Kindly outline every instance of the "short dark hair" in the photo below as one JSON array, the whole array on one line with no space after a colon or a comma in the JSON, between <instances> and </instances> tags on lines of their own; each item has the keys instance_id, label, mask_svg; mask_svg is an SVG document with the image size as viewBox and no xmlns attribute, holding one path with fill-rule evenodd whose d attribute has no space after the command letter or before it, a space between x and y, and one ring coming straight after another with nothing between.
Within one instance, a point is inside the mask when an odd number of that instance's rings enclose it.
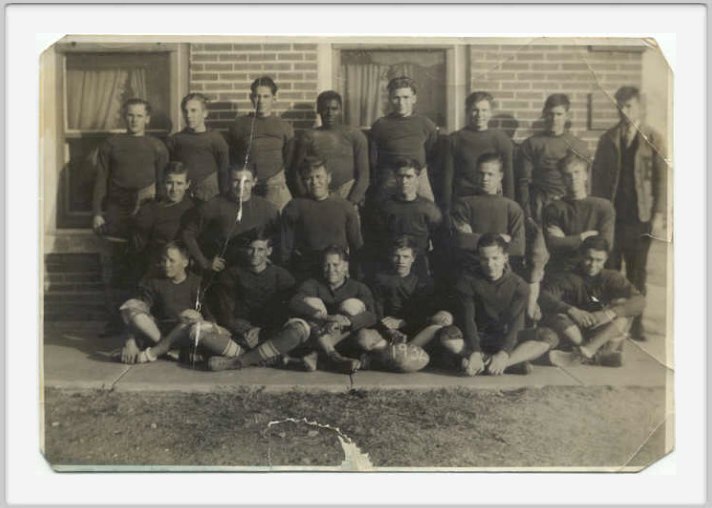
<instances>
[{"instance_id":1,"label":"short dark hair","mask_svg":"<svg viewBox=\"0 0 712 508\"><path fill-rule=\"evenodd\" d=\"M126 100L122 106L122 114L126 114L130 106L135 105L143 105L145 110L146 114L150 116L152 109L150 104L147 100L140 98L131 98Z\"/></svg>"},{"instance_id":2,"label":"short dark hair","mask_svg":"<svg viewBox=\"0 0 712 508\"><path fill-rule=\"evenodd\" d=\"M332 255L337 255L344 261L349 262L349 255L346 249L339 245L333 244L326 247L322 252L321 259L322 263L324 262L327 256Z\"/></svg>"},{"instance_id":3,"label":"short dark hair","mask_svg":"<svg viewBox=\"0 0 712 508\"><path fill-rule=\"evenodd\" d=\"M480 238L477 244L477 248L478 252L481 248L495 246L499 247L506 255L509 251L509 245L500 234L496 233L484 233Z\"/></svg>"},{"instance_id":4,"label":"short dark hair","mask_svg":"<svg viewBox=\"0 0 712 508\"><path fill-rule=\"evenodd\" d=\"M249 163L245 165L241 165L231 164L229 168L231 173L233 172L237 172L246 171L250 173L255 177L256 175L256 168L254 164L253 163Z\"/></svg>"},{"instance_id":5,"label":"short dark hair","mask_svg":"<svg viewBox=\"0 0 712 508\"><path fill-rule=\"evenodd\" d=\"M396 90L404 88L410 88L415 96L417 92L415 81L411 78L406 76L400 76L392 79L388 82L387 86L387 90L389 94L393 93Z\"/></svg>"},{"instance_id":6,"label":"short dark hair","mask_svg":"<svg viewBox=\"0 0 712 508\"><path fill-rule=\"evenodd\" d=\"M546 111L555 107L560 106L564 106L567 111L570 109L570 101L568 95L561 93L556 93L548 96L545 102L544 106L543 111Z\"/></svg>"},{"instance_id":7,"label":"short dark hair","mask_svg":"<svg viewBox=\"0 0 712 508\"><path fill-rule=\"evenodd\" d=\"M210 101L208 97L201 93L193 92L186 95L181 101L181 110L184 110L188 102L192 100L199 100L202 104L204 109L207 109L207 106Z\"/></svg>"},{"instance_id":8,"label":"short dark hair","mask_svg":"<svg viewBox=\"0 0 712 508\"><path fill-rule=\"evenodd\" d=\"M610 255L610 245L607 239L600 235L596 235L588 237L581 243L580 248L580 252L583 253L588 250L603 251Z\"/></svg>"},{"instance_id":9,"label":"short dark hair","mask_svg":"<svg viewBox=\"0 0 712 508\"><path fill-rule=\"evenodd\" d=\"M489 102L493 106L494 99L492 95L488 92L484 91L477 91L470 94L466 99L465 106L466 104L466 109L470 109L472 107L477 103L485 100Z\"/></svg>"},{"instance_id":10,"label":"short dark hair","mask_svg":"<svg viewBox=\"0 0 712 508\"><path fill-rule=\"evenodd\" d=\"M496 162L498 163L500 168L500 172L503 172L503 166L504 162L502 157L500 153L494 152L486 152L478 157L476 164L476 168L478 168L485 163Z\"/></svg>"},{"instance_id":11,"label":"short dark hair","mask_svg":"<svg viewBox=\"0 0 712 508\"><path fill-rule=\"evenodd\" d=\"M326 171L327 174L332 174L326 163L323 159L317 157L309 156L304 159L299 167L299 177L305 178L308 174L317 169L322 168Z\"/></svg>"},{"instance_id":12,"label":"short dark hair","mask_svg":"<svg viewBox=\"0 0 712 508\"><path fill-rule=\"evenodd\" d=\"M634 98L640 101L640 91L637 87L631 86L621 86L616 92L614 96L616 100L617 104L621 104L629 100Z\"/></svg>"},{"instance_id":13,"label":"short dark hair","mask_svg":"<svg viewBox=\"0 0 712 508\"><path fill-rule=\"evenodd\" d=\"M394 174L396 172L402 168L413 168L416 172L416 174L420 174L423 168L419 161L413 158L407 157L397 157L389 164Z\"/></svg>"},{"instance_id":14,"label":"short dark hair","mask_svg":"<svg viewBox=\"0 0 712 508\"><path fill-rule=\"evenodd\" d=\"M338 92L331 90L327 90L319 94L316 100L316 104L317 112L321 110L326 104L332 100L336 100L341 108L343 105L343 101L341 96Z\"/></svg>"},{"instance_id":15,"label":"short dark hair","mask_svg":"<svg viewBox=\"0 0 712 508\"><path fill-rule=\"evenodd\" d=\"M250 88L252 94L256 93L257 88L261 86L270 88L272 94L275 95L279 89L273 79L269 76L261 76L253 81Z\"/></svg>"},{"instance_id":16,"label":"short dark hair","mask_svg":"<svg viewBox=\"0 0 712 508\"><path fill-rule=\"evenodd\" d=\"M249 230L239 235L236 239L236 245L240 248L246 249L251 244L256 241L263 241L268 242L271 246L273 242L272 236L265 231L265 228L257 227Z\"/></svg>"},{"instance_id":17,"label":"short dark hair","mask_svg":"<svg viewBox=\"0 0 712 508\"><path fill-rule=\"evenodd\" d=\"M400 235L393 240L390 247L390 253L392 254L401 249L411 249L415 258L418 254L419 249L415 240L412 236L408 235Z\"/></svg>"},{"instance_id":18,"label":"short dark hair","mask_svg":"<svg viewBox=\"0 0 712 508\"><path fill-rule=\"evenodd\" d=\"M164 174L164 179L169 175L173 174L182 175L186 175L186 180L189 180L188 169L182 162L178 161L170 161L166 167Z\"/></svg>"},{"instance_id":19,"label":"short dark hair","mask_svg":"<svg viewBox=\"0 0 712 508\"><path fill-rule=\"evenodd\" d=\"M189 252L187 248L184 244L177 241L172 241L165 244L161 250L161 256L165 255L169 250L173 249L178 251L186 260L190 260Z\"/></svg>"},{"instance_id":20,"label":"short dark hair","mask_svg":"<svg viewBox=\"0 0 712 508\"><path fill-rule=\"evenodd\" d=\"M584 155L579 154L572 150L568 150L564 158L560 159L558 163L558 169L563 172L568 166L575 164L582 164L588 170L589 164L589 160Z\"/></svg>"}]
</instances>

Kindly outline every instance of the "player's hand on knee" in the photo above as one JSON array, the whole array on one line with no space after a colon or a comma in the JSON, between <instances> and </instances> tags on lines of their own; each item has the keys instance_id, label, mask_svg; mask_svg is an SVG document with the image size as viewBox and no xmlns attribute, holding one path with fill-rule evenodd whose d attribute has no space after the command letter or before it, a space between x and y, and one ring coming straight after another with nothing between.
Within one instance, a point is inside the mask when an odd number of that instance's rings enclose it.
<instances>
[{"instance_id":1,"label":"player's hand on knee","mask_svg":"<svg viewBox=\"0 0 712 508\"><path fill-rule=\"evenodd\" d=\"M474 376L484 371L485 367L484 361L481 352L473 352L466 360L466 364L464 372L467 376Z\"/></svg>"},{"instance_id":2,"label":"player's hand on knee","mask_svg":"<svg viewBox=\"0 0 712 508\"><path fill-rule=\"evenodd\" d=\"M405 323L403 320L389 316L388 316L381 319L381 324L390 330L396 330L401 328Z\"/></svg>"},{"instance_id":3,"label":"player's hand on knee","mask_svg":"<svg viewBox=\"0 0 712 508\"><path fill-rule=\"evenodd\" d=\"M542 319L542 315L541 310L537 302L536 301L529 303L527 310L527 316L533 321L537 322Z\"/></svg>"},{"instance_id":4,"label":"player's hand on knee","mask_svg":"<svg viewBox=\"0 0 712 508\"><path fill-rule=\"evenodd\" d=\"M100 233L101 229L104 225L105 224L105 220L102 215L98 214L93 216L92 227L95 233Z\"/></svg>"},{"instance_id":5,"label":"player's hand on knee","mask_svg":"<svg viewBox=\"0 0 712 508\"><path fill-rule=\"evenodd\" d=\"M134 337L127 339L127 340L121 352L121 359L122 363L131 364L135 363L140 351Z\"/></svg>"},{"instance_id":6,"label":"player's hand on knee","mask_svg":"<svg viewBox=\"0 0 712 508\"><path fill-rule=\"evenodd\" d=\"M596 318L590 313L586 311L572 307L566 312L574 321L579 327L586 328L590 328L596 324Z\"/></svg>"},{"instance_id":7,"label":"player's hand on knee","mask_svg":"<svg viewBox=\"0 0 712 508\"><path fill-rule=\"evenodd\" d=\"M492 375L499 375L503 374L506 367L509 356L505 351L500 351L491 357L489 362L487 366L487 371Z\"/></svg>"},{"instance_id":8,"label":"player's hand on knee","mask_svg":"<svg viewBox=\"0 0 712 508\"><path fill-rule=\"evenodd\" d=\"M262 329L258 327L254 327L249 329L244 335L245 341L249 348L253 348L257 346L259 341L259 336Z\"/></svg>"},{"instance_id":9,"label":"player's hand on knee","mask_svg":"<svg viewBox=\"0 0 712 508\"><path fill-rule=\"evenodd\" d=\"M223 258L216 256L212 259L210 266L210 269L215 272L220 272L225 269L226 265L224 258Z\"/></svg>"}]
</instances>

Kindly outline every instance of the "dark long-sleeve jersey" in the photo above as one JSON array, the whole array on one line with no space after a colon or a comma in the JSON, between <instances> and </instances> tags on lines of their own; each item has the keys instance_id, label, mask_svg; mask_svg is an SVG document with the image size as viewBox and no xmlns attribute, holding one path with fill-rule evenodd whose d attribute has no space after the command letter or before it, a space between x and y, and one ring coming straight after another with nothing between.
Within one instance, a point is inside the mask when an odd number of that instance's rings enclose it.
<instances>
[{"instance_id":1,"label":"dark long-sleeve jersey","mask_svg":"<svg viewBox=\"0 0 712 508\"><path fill-rule=\"evenodd\" d=\"M243 214L240 222L236 221L239 208L239 204L233 199L224 195L214 197L209 201L198 206L186 221L181 237L192 255L203 268L207 268L210 263L209 256L217 255L226 241L232 241L244 233L254 230L260 230L273 239L273 243L277 243L280 227L279 212L276 206L268 200L254 195L248 200L243 202ZM225 255L233 263L235 256L229 247Z\"/></svg>"},{"instance_id":2,"label":"dark long-sleeve jersey","mask_svg":"<svg viewBox=\"0 0 712 508\"><path fill-rule=\"evenodd\" d=\"M220 192L226 192L228 188L228 181L229 151L227 143L221 133L209 129L200 133L185 129L169 137L167 143L170 154L171 160L182 162L187 169L190 181L194 187L216 172ZM207 196L206 200L213 196Z\"/></svg>"},{"instance_id":3,"label":"dark long-sleeve jersey","mask_svg":"<svg viewBox=\"0 0 712 508\"><path fill-rule=\"evenodd\" d=\"M422 325L435 311L433 303L434 291L433 281L427 277L420 277L412 272L404 278L394 272L381 272L376 274L370 286L373 292L377 317L381 319L388 316L405 320L406 326L410 327Z\"/></svg>"},{"instance_id":4,"label":"dark long-sleeve jersey","mask_svg":"<svg viewBox=\"0 0 712 508\"><path fill-rule=\"evenodd\" d=\"M455 286L456 314L456 322L462 331L467 345L471 351L481 351L482 345L510 353L516 345L518 332L524 328L525 309L529 294L529 287L519 276L508 270L497 280L493 282L480 273L462 276Z\"/></svg>"},{"instance_id":5,"label":"dark long-sleeve jersey","mask_svg":"<svg viewBox=\"0 0 712 508\"><path fill-rule=\"evenodd\" d=\"M201 278L193 273L187 273L186 279L177 284L164 277L154 277L143 280L139 285L138 298L148 305L153 316L158 322L162 329L167 326L178 324L180 314L185 310L194 309L200 292Z\"/></svg>"},{"instance_id":6,"label":"dark long-sleeve jersey","mask_svg":"<svg viewBox=\"0 0 712 508\"><path fill-rule=\"evenodd\" d=\"M358 216L353 204L346 200L335 196L331 196L321 200L316 200L308 198L294 198L283 209L282 215L280 248L282 253L281 258L283 262L287 263L295 252L305 255L312 255L331 245L338 245L354 253L360 249L363 244Z\"/></svg>"},{"instance_id":7,"label":"dark long-sleeve jersey","mask_svg":"<svg viewBox=\"0 0 712 508\"><path fill-rule=\"evenodd\" d=\"M427 252L430 240L443 221L443 217L438 207L431 201L418 195L415 200L409 201L402 200L396 197L391 197L366 209L364 216L368 237L369 247L383 253L388 251L394 239L402 235L409 235L414 239L422 253Z\"/></svg>"},{"instance_id":8,"label":"dark long-sleeve jersey","mask_svg":"<svg viewBox=\"0 0 712 508\"><path fill-rule=\"evenodd\" d=\"M355 316L349 316L352 332L375 324L377 319L371 290L364 284L349 278L339 287L332 291L327 283L316 279L308 279L301 284L290 302L289 307L293 315L309 320L316 319L316 311L304 302L305 297L315 297L321 299L325 306L329 315L339 314L338 308L345 300L354 298L363 302L366 310Z\"/></svg>"},{"instance_id":9,"label":"dark long-sleeve jersey","mask_svg":"<svg viewBox=\"0 0 712 508\"><path fill-rule=\"evenodd\" d=\"M245 163L246 155L250 165L255 168L257 179L264 182L286 168L292 162L294 145L294 132L291 124L275 115L264 117L248 115L236 118L235 122L229 127L228 140L230 147L230 159L233 165L240 167Z\"/></svg>"},{"instance_id":10,"label":"dark long-sleeve jersey","mask_svg":"<svg viewBox=\"0 0 712 508\"><path fill-rule=\"evenodd\" d=\"M391 167L394 160L399 157L407 157L415 159L423 166L427 166L429 160L433 159L434 153L438 138L438 129L435 123L425 116L416 114L406 117L390 114L376 120L370 129L370 158L372 173L372 179L376 184L380 183L386 174L386 170Z\"/></svg>"},{"instance_id":11,"label":"dark long-sleeve jersey","mask_svg":"<svg viewBox=\"0 0 712 508\"><path fill-rule=\"evenodd\" d=\"M144 253L150 260L157 260L163 246L177 239L189 212L195 207L194 201L187 196L179 203L171 203L167 201L159 201L155 200L147 203L141 207L136 215L132 235L133 248L140 253Z\"/></svg>"},{"instance_id":12,"label":"dark long-sleeve jersey","mask_svg":"<svg viewBox=\"0 0 712 508\"><path fill-rule=\"evenodd\" d=\"M510 236L509 254L513 256L523 256L525 252L525 239L524 214L520 206L514 201L503 196L479 194L460 198L454 204L452 214L453 223L469 225L473 233L457 233L459 247L468 250L476 250L479 239L482 235L488 233L505 234Z\"/></svg>"},{"instance_id":13,"label":"dark long-sleeve jersey","mask_svg":"<svg viewBox=\"0 0 712 508\"><path fill-rule=\"evenodd\" d=\"M347 126L342 126L337 128L330 129L320 128L303 131L296 144L293 166L293 179L300 196L306 196L306 190L302 181L298 174L299 168L306 157L316 157L324 161L331 174L331 189L337 189L351 180L355 181L347 199L356 205L363 202L369 183L369 173L368 142L365 136L359 129Z\"/></svg>"},{"instance_id":14,"label":"dark long-sleeve jersey","mask_svg":"<svg viewBox=\"0 0 712 508\"><path fill-rule=\"evenodd\" d=\"M266 328L274 328L282 325L287 316L287 305L295 286L295 280L287 270L275 265L268 264L262 272L256 273L246 268L238 266L230 267L221 273L214 291L215 299L214 313L219 324L233 331L242 329L242 322L246 321L255 326Z\"/></svg>"},{"instance_id":15,"label":"dark long-sleeve jersey","mask_svg":"<svg viewBox=\"0 0 712 508\"><path fill-rule=\"evenodd\" d=\"M503 161L502 170L503 174L502 187L502 194L509 199L515 200L513 165L514 144L504 132L493 129L477 131L470 127L465 127L449 136L445 155L443 173L444 180L443 187L443 200L445 206L448 210L457 197L476 194L478 189L477 176L477 161L480 156L486 153L496 153L500 155Z\"/></svg>"},{"instance_id":16,"label":"dark long-sleeve jersey","mask_svg":"<svg viewBox=\"0 0 712 508\"><path fill-rule=\"evenodd\" d=\"M565 186L562 175L558 167L559 161L565 157L568 151L572 151L581 156L588 159L590 155L585 142L568 132L558 136L547 133L537 134L526 139L520 146L518 163L515 177L517 181L518 199L526 214L530 216L530 186L549 196L559 197L565 195Z\"/></svg>"},{"instance_id":17,"label":"dark long-sleeve jersey","mask_svg":"<svg viewBox=\"0 0 712 508\"><path fill-rule=\"evenodd\" d=\"M542 311L547 314L560 313L565 313L572 307L592 312L606 308L612 310L620 317L631 317L640 315L643 311L645 306L645 297L619 272L612 270L604 269L597 276L591 277L583 275L579 270L558 273L544 279L539 301ZM612 306L614 300L625 299L624 303L616 303Z\"/></svg>"},{"instance_id":18,"label":"dark long-sleeve jersey","mask_svg":"<svg viewBox=\"0 0 712 508\"><path fill-rule=\"evenodd\" d=\"M543 209L544 234L551 257L549 264L552 268L559 270L570 269L576 265L578 250L581 244L580 234L586 231L595 230L608 241L609 245L613 245L615 221L615 211L610 201L600 198L590 197L577 200L566 198L553 201ZM566 236L562 238L550 235L546 229L550 226L558 226Z\"/></svg>"},{"instance_id":19,"label":"dark long-sleeve jersey","mask_svg":"<svg viewBox=\"0 0 712 508\"><path fill-rule=\"evenodd\" d=\"M97 173L93 195L93 212L97 214L101 213L103 201L107 195L111 197L124 191L135 192L151 185L162 182L164 169L168 162L169 158L168 150L160 140L151 136L134 136L127 134L118 134L107 139L100 147L97 154Z\"/></svg>"}]
</instances>

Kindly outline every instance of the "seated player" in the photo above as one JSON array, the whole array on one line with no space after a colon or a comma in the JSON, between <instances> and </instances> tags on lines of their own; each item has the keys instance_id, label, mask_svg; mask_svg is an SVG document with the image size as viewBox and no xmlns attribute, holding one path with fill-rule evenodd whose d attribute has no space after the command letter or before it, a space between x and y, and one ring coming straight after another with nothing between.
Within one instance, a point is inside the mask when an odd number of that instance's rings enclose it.
<instances>
[{"instance_id":1,"label":"seated player","mask_svg":"<svg viewBox=\"0 0 712 508\"><path fill-rule=\"evenodd\" d=\"M349 261L348 254L344 248L338 245L326 247L322 255L322 276L307 280L301 284L290 302L289 307L292 314L309 322L311 333L310 344L325 357L330 367L340 372L349 374L357 371L361 364L358 359L348 358L337 352L336 347L341 341L363 328L369 327L377 323L372 293L366 285L348 277L349 269Z\"/></svg>"},{"instance_id":2,"label":"seated player","mask_svg":"<svg viewBox=\"0 0 712 508\"><path fill-rule=\"evenodd\" d=\"M585 363L595 363L608 366L622 366L622 346L633 318L643 313L646 298L618 271L603 269L611 251L608 241L599 235L585 238L580 248L581 256L578 266L571 272L564 272L547 277L543 284L540 303L547 325L554 329L564 341L562 345L572 347L573 352L555 351L550 352L550 360L555 365L564 366Z\"/></svg>"},{"instance_id":3,"label":"seated player","mask_svg":"<svg viewBox=\"0 0 712 508\"><path fill-rule=\"evenodd\" d=\"M612 245L614 233L615 213L612 203L606 199L589 196L587 191L588 177L588 161L572 151L559 164L566 189L566 196L561 199L553 201L544 208L543 217L544 233L551 257L548 265L554 270L563 271L572 269L577 263L577 256L581 243L588 237L599 235L603 237Z\"/></svg>"},{"instance_id":4,"label":"seated player","mask_svg":"<svg viewBox=\"0 0 712 508\"><path fill-rule=\"evenodd\" d=\"M478 241L479 267L477 272L463 276L456 284L456 304L455 323L462 330L463 338L453 337L448 328L440 336L440 345L458 360L464 373L469 376L485 373L496 375L507 373L528 374L531 370L530 361L538 358L557 345L556 333L546 328L525 329L525 311L528 300L529 289L526 282L508 268L508 244L499 234L487 233Z\"/></svg>"},{"instance_id":5,"label":"seated player","mask_svg":"<svg viewBox=\"0 0 712 508\"><path fill-rule=\"evenodd\" d=\"M273 113L278 87L270 76L263 76L254 80L250 87L250 98L255 112L236 118L234 124L229 128L228 139L230 147L230 158L233 166L254 165L257 183L254 193L272 202L280 211L292 197L286 183L285 170L293 159L294 133L291 124Z\"/></svg>"},{"instance_id":6,"label":"seated player","mask_svg":"<svg viewBox=\"0 0 712 508\"><path fill-rule=\"evenodd\" d=\"M229 184L228 179L229 151L227 143L221 133L208 128L205 123L208 117L208 98L200 93L190 93L181 100L181 109L186 126L183 130L170 136L166 142L170 153L171 160L182 162L187 169L191 187L192 196L198 201L205 202L228 189Z\"/></svg>"},{"instance_id":7,"label":"seated player","mask_svg":"<svg viewBox=\"0 0 712 508\"><path fill-rule=\"evenodd\" d=\"M301 169L301 176L307 191L307 197L292 199L283 210L281 229L281 258L283 265L288 267L299 282L315 275L319 272L322 251L328 246L337 245L352 255L356 254L363 245L358 215L354 206L343 198L329 194L331 174L323 162L318 159L307 158Z\"/></svg>"},{"instance_id":8,"label":"seated player","mask_svg":"<svg viewBox=\"0 0 712 508\"><path fill-rule=\"evenodd\" d=\"M458 198L453 206L452 217L452 222L456 230L456 245L459 249L476 253L479 239L483 234L490 233L500 234L509 244L509 256L521 258L525 255L525 241L524 214L520 206L514 201L499 194L503 177L503 161L500 155L496 153L485 153L478 158L476 171L477 179L477 192L473 195Z\"/></svg>"},{"instance_id":9,"label":"seated player","mask_svg":"<svg viewBox=\"0 0 712 508\"><path fill-rule=\"evenodd\" d=\"M516 175L518 200L524 211L526 217L533 217L537 223L541 225L543 208L553 200L561 198L565 193L564 182L558 164L570 150L583 157L589 156L585 142L568 132L570 100L567 95L558 93L549 96L546 100L543 110L545 125L545 131L527 138L520 146Z\"/></svg>"},{"instance_id":10,"label":"seated player","mask_svg":"<svg viewBox=\"0 0 712 508\"><path fill-rule=\"evenodd\" d=\"M231 180L230 191L224 195L216 196L206 203L201 204L187 220L181 238L188 248L192 256L204 271L220 272L229 264L235 264L237 260L231 244L238 238L249 231L260 230L266 235L276 239L279 234L279 212L274 204L262 197L253 195L253 188L256 182L253 171L248 167L238 167L231 170Z\"/></svg>"},{"instance_id":11,"label":"seated player","mask_svg":"<svg viewBox=\"0 0 712 508\"><path fill-rule=\"evenodd\" d=\"M184 348L198 342L202 350L221 355L238 354L239 347L232 341L228 332L214 324L206 321L199 311L195 310L196 304L200 300L201 282L200 277L186 271L189 260L187 251L178 244L171 242L164 247L162 261L163 275L144 279L141 283L138 297L125 302L120 309L130 334L121 353L121 361L125 363L143 363L152 362L175 347Z\"/></svg>"},{"instance_id":12,"label":"seated player","mask_svg":"<svg viewBox=\"0 0 712 508\"><path fill-rule=\"evenodd\" d=\"M302 318L287 319L287 304L295 285L295 280L286 270L270 263L269 258L272 252L271 238L258 230L241 237L240 242L244 247L240 264L229 268L220 274L214 293L215 303L212 307L218 323L230 332L245 353L234 356L214 356L207 361L210 370L238 369L252 365L278 364L284 355L306 342L310 334L310 327Z\"/></svg>"},{"instance_id":13,"label":"seated player","mask_svg":"<svg viewBox=\"0 0 712 508\"><path fill-rule=\"evenodd\" d=\"M390 266L389 251L394 240L403 235L409 235L415 241L417 248L423 255L418 257L415 269L419 276L425 277L429 275L427 255L431 247L431 239L441 224L443 219L441 212L433 202L417 194L418 183L422 168L416 160L407 158L398 158L393 161L396 185L393 195L381 201L371 203L364 215L364 230L367 235L366 256L372 266L366 271L370 273Z\"/></svg>"},{"instance_id":14,"label":"seated player","mask_svg":"<svg viewBox=\"0 0 712 508\"><path fill-rule=\"evenodd\" d=\"M299 169L307 156L322 159L328 167L332 175L330 187L332 193L358 206L363 203L369 183L368 141L360 129L343 125L342 96L334 91L324 91L316 98L317 112L321 120L321 126L316 128L303 131L296 145L293 167L293 183L296 191L295 195L302 197L306 195L306 190L299 174Z\"/></svg>"},{"instance_id":15,"label":"seated player","mask_svg":"<svg viewBox=\"0 0 712 508\"><path fill-rule=\"evenodd\" d=\"M433 160L438 138L438 129L435 123L425 116L416 114L414 110L417 99L415 81L407 77L398 77L390 80L387 86L389 102L393 111L389 114L376 120L370 129L370 160L372 197L378 200L390 195L395 184L391 170L395 159L403 157L415 159L423 169L419 176L417 194L434 202L434 196L428 174L428 163Z\"/></svg>"},{"instance_id":16,"label":"seated player","mask_svg":"<svg viewBox=\"0 0 712 508\"><path fill-rule=\"evenodd\" d=\"M478 189L477 160L485 153L498 153L503 161L502 168L503 176L500 193L510 199L515 199L513 169L513 158L514 146L511 140L503 131L489 128L494 99L488 92L478 91L469 95L466 100L466 115L469 125L450 135L445 157L443 173L444 180L443 189L445 210L449 213L453 202L459 197L475 194Z\"/></svg>"},{"instance_id":17,"label":"seated player","mask_svg":"<svg viewBox=\"0 0 712 508\"><path fill-rule=\"evenodd\" d=\"M164 190L162 199L150 201L142 206L136 215L131 238L132 247L135 254L140 259L141 273L145 273L149 269L153 274L157 271L163 249L165 245L176 240L186 215L195 206L192 198L185 195L190 187L187 171L181 162L170 162L167 167L164 174L163 184Z\"/></svg>"},{"instance_id":18,"label":"seated player","mask_svg":"<svg viewBox=\"0 0 712 508\"><path fill-rule=\"evenodd\" d=\"M379 321L375 327L361 329L356 336L357 345L368 354L361 357L363 369L367 363L374 367L403 372L410 372L421 369L428 364L428 354L423 350L443 327L453 325L453 316L445 310L432 311L438 307L434 300L435 296L433 282L428 278L419 276L411 271L416 258L420 253L418 246L410 236L401 236L394 241L390 249L391 259L391 268L377 273L371 285L373 292L377 316ZM391 347L404 343L411 345L410 349L404 349L404 355L395 355L395 350Z\"/></svg>"}]
</instances>

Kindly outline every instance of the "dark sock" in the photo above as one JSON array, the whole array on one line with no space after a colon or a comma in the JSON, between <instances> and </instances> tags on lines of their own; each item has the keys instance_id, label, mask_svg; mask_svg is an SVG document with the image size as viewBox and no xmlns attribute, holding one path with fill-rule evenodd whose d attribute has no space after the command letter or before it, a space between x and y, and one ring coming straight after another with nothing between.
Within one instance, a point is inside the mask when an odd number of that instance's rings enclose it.
<instances>
[{"instance_id":1,"label":"dark sock","mask_svg":"<svg viewBox=\"0 0 712 508\"><path fill-rule=\"evenodd\" d=\"M299 324L289 324L276 333L275 336L240 357L241 363L246 366L258 364L287 353L291 351L301 344L305 339L305 332Z\"/></svg>"}]
</instances>

